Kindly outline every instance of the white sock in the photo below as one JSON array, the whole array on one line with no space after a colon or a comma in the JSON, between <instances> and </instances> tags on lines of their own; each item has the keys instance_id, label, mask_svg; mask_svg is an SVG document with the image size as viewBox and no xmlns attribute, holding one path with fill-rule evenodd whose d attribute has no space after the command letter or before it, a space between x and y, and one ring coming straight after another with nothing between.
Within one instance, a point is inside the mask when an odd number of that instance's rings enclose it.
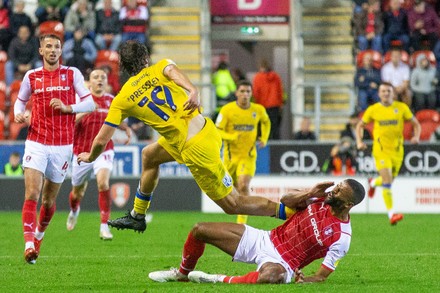
<instances>
[{"instance_id":1,"label":"white sock","mask_svg":"<svg viewBox=\"0 0 440 293\"><path fill-rule=\"evenodd\" d=\"M108 224L106 223L101 223L100 226L100 231L107 231L108 233L109 229Z\"/></svg>"},{"instance_id":2,"label":"white sock","mask_svg":"<svg viewBox=\"0 0 440 293\"><path fill-rule=\"evenodd\" d=\"M26 250L30 248L31 248L35 249L34 242L32 241L28 241L30 242L26 242L25 245L25 250Z\"/></svg>"},{"instance_id":3,"label":"white sock","mask_svg":"<svg viewBox=\"0 0 440 293\"><path fill-rule=\"evenodd\" d=\"M393 210L389 210L388 212L388 216L390 220L394 214Z\"/></svg>"},{"instance_id":4,"label":"white sock","mask_svg":"<svg viewBox=\"0 0 440 293\"><path fill-rule=\"evenodd\" d=\"M35 231L35 236L34 236L37 240L41 240L44 236L45 232L41 232L38 230L38 226Z\"/></svg>"}]
</instances>

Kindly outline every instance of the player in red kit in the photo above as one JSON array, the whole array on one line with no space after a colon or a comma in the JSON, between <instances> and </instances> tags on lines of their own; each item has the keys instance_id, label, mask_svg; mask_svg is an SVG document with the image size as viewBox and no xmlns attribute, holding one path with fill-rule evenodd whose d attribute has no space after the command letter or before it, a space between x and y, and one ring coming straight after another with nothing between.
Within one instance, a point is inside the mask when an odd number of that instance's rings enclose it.
<instances>
[{"instance_id":1,"label":"player in red kit","mask_svg":"<svg viewBox=\"0 0 440 293\"><path fill-rule=\"evenodd\" d=\"M61 40L56 35L45 35L40 37L40 45L39 52L43 59L43 67L30 70L25 74L14 107L15 122L23 124L29 114L24 111L28 100L32 101L31 121L25 145L23 160L25 187L25 198L22 212L22 216L25 245L25 259L29 264L34 264L38 256L45 231L56 209L55 203L59 190L68 170L72 156L75 117L75 113L94 111L95 106L89 90L85 86L83 76L77 68L60 65L59 60L62 50ZM41 192L42 200L38 222L36 221L37 211L37 205ZM80 96L80 102L76 103L76 95Z\"/></svg>"},{"instance_id":2,"label":"player in red kit","mask_svg":"<svg viewBox=\"0 0 440 293\"><path fill-rule=\"evenodd\" d=\"M320 183L308 190L298 190L283 197L280 202L296 211L285 223L270 231L259 230L246 225L231 223L198 223L189 234L183 250L182 261L179 269L153 272L148 275L151 279L158 282L179 281L191 281L201 283L289 283L293 280L299 283L304 282L317 282L324 281L335 269L339 261L348 251L351 239L351 229L349 212L351 208L362 201L365 195L365 190L360 183L352 179L346 179L332 188L331 192L325 192L334 182L326 182ZM193 271L198 260L203 254L206 243L216 246L233 257L233 261L257 264L257 271L249 273L243 276L229 276L205 273L200 271ZM314 275L305 277L300 270L313 261L320 258L324 258L321 266Z\"/></svg>"},{"instance_id":3,"label":"player in red kit","mask_svg":"<svg viewBox=\"0 0 440 293\"><path fill-rule=\"evenodd\" d=\"M69 203L71 208L66 225L68 231L73 230L76 224L80 209L80 202L84 196L87 186L89 180L93 171L96 177L99 195L98 200L101 221L100 230L100 238L104 240L110 240L114 237L110 232L107 224L110 214L111 208L110 187L109 185L110 175L113 168L114 150L114 145L112 139L107 144L103 153L92 163L84 163L80 165L77 162L77 155L90 149L94 138L98 133L106 118L113 96L105 92L108 82L106 73L100 69L95 69L90 74L90 88L96 107L95 112L76 114L75 134L72 165L72 190L69 196ZM130 142L131 134L131 129L124 123L119 127L126 131L127 139L126 143Z\"/></svg>"}]
</instances>

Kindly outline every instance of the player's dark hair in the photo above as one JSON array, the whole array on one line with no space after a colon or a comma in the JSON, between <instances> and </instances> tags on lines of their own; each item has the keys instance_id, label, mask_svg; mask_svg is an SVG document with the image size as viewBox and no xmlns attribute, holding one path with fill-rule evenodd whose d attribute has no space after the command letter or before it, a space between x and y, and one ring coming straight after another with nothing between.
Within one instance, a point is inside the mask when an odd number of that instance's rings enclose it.
<instances>
[{"instance_id":1,"label":"player's dark hair","mask_svg":"<svg viewBox=\"0 0 440 293\"><path fill-rule=\"evenodd\" d=\"M45 39L50 38L59 40L61 43L61 38L58 36L54 34L43 34L45 35L41 35L39 38L40 45L42 41L43 42Z\"/></svg>"},{"instance_id":2,"label":"player's dark hair","mask_svg":"<svg viewBox=\"0 0 440 293\"><path fill-rule=\"evenodd\" d=\"M120 60L120 64L123 70L124 70L130 75L135 75L139 73L146 66L148 62L149 54L147 47L137 41L130 40L122 44L119 50Z\"/></svg>"},{"instance_id":3,"label":"player's dark hair","mask_svg":"<svg viewBox=\"0 0 440 293\"><path fill-rule=\"evenodd\" d=\"M365 196L365 190L362 184L357 181L353 179L346 179L345 182L349 185L352 190L353 194L353 201L354 205L361 203Z\"/></svg>"},{"instance_id":4,"label":"player's dark hair","mask_svg":"<svg viewBox=\"0 0 440 293\"><path fill-rule=\"evenodd\" d=\"M250 81L246 80L239 80L236 84L237 89L241 86L248 86L252 87L252 83Z\"/></svg>"}]
</instances>

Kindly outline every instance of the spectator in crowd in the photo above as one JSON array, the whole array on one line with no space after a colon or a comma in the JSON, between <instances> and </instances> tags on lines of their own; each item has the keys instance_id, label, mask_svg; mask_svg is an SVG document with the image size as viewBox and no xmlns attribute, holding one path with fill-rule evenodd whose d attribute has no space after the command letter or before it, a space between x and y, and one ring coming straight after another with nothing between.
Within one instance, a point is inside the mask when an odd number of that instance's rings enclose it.
<instances>
[{"instance_id":1,"label":"spectator in crowd","mask_svg":"<svg viewBox=\"0 0 440 293\"><path fill-rule=\"evenodd\" d=\"M410 86L413 93L413 107L415 112L424 109L435 109L436 105L436 101L435 88L438 82L436 75L436 70L430 63L425 54L421 54L417 56L416 62L416 66L411 73Z\"/></svg>"},{"instance_id":2,"label":"spectator in crowd","mask_svg":"<svg viewBox=\"0 0 440 293\"><path fill-rule=\"evenodd\" d=\"M387 52L391 47L392 41L400 41L402 47L405 51L409 52L409 47L410 39L409 35L408 18L407 13L401 6L400 0L390 0L390 9L384 13L384 23L383 46L384 52Z\"/></svg>"},{"instance_id":3,"label":"spectator in crowd","mask_svg":"<svg viewBox=\"0 0 440 293\"><path fill-rule=\"evenodd\" d=\"M147 39L146 35L148 26L149 14L146 6L142 5L138 5L137 0L127 0L126 5L122 7L120 11L119 18L121 22L122 28L122 42L125 42L129 40L136 40L143 44L147 44Z\"/></svg>"},{"instance_id":4,"label":"spectator in crowd","mask_svg":"<svg viewBox=\"0 0 440 293\"><path fill-rule=\"evenodd\" d=\"M11 32L14 37L17 36L19 28L22 26L27 26L32 35L33 35L34 30L33 26L32 21L29 15L26 14L24 10L25 6L25 2L21 0L17 1L15 1L14 6L14 10L10 17L10 28Z\"/></svg>"},{"instance_id":5,"label":"spectator in crowd","mask_svg":"<svg viewBox=\"0 0 440 293\"><path fill-rule=\"evenodd\" d=\"M235 96L232 95L236 89L236 84L229 69L228 65L225 61L221 61L212 76L212 83L215 87L216 97L216 110L212 121L216 121L216 118L221 108L228 103L235 100ZM234 97L234 99L231 98Z\"/></svg>"},{"instance_id":6,"label":"spectator in crowd","mask_svg":"<svg viewBox=\"0 0 440 293\"><path fill-rule=\"evenodd\" d=\"M354 141L351 137L346 136L342 137L340 142L333 146L330 153L330 157L325 161L322 167L322 170L324 173L331 174L334 176L339 176L346 175L351 176L355 175L357 167L356 155L357 154Z\"/></svg>"},{"instance_id":7,"label":"spectator in crowd","mask_svg":"<svg viewBox=\"0 0 440 293\"><path fill-rule=\"evenodd\" d=\"M353 13L356 15L360 14L365 10L368 8L368 0L352 0L353 4Z\"/></svg>"},{"instance_id":8,"label":"spectator in crowd","mask_svg":"<svg viewBox=\"0 0 440 293\"><path fill-rule=\"evenodd\" d=\"M38 20L38 25L48 20L54 20L58 21L63 22L66 15L69 9L68 3L70 5L70 0L38 0L38 6L35 12L35 14Z\"/></svg>"},{"instance_id":9,"label":"spectator in crowd","mask_svg":"<svg viewBox=\"0 0 440 293\"><path fill-rule=\"evenodd\" d=\"M390 61L385 64L381 69L381 78L383 82L388 82L392 84L395 89L395 93L394 98L395 98L411 107L411 93L409 88L410 74L410 69L409 65L401 61L401 50L398 48L392 48L390 55Z\"/></svg>"},{"instance_id":10,"label":"spectator in crowd","mask_svg":"<svg viewBox=\"0 0 440 293\"><path fill-rule=\"evenodd\" d=\"M272 69L267 60L264 59L260 61L259 70L256 74L253 81L253 90L255 102L259 103L265 107L271 121L271 131L269 139L280 139L280 128L283 103L283 92L282 81L279 75Z\"/></svg>"},{"instance_id":11,"label":"spectator in crowd","mask_svg":"<svg viewBox=\"0 0 440 293\"><path fill-rule=\"evenodd\" d=\"M440 24L439 19L434 10L429 4L426 4L424 0L414 0L414 6L408 13L408 20L410 32L410 40L412 48L416 51L420 50L425 49L423 42L429 41L429 44L426 49L432 50L436 43L438 39L438 34L440 30Z\"/></svg>"},{"instance_id":12,"label":"spectator in crowd","mask_svg":"<svg viewBox=\"0 0 440 293\"><path fill-rule=\"evenodd\" d=\"M118 72L113 72L112 67L108 65L102 65L99 69L103 70L106 73L108 81L106 92L110 93L110 94L114 95L118 93L121 87L119 79L119 76Z\"/></svg>"},{"instance_id":13,"label":"spectator in crowd","mask_svg":"<svg viewBox=\"0 0 440 293\"><path fill-rule=\"evenodd\" d=\"M66 65L71 66L75 66L84 74L93 68L95 60L97 56L97 51L93 41L85 37L85 33L81 27L77 27L74 32L73 38L66 41L63 48L63 53L62 57Z\"/></svg>"},{"instance_id":14,"label":"spectator in crowd","mask_svg":"<svg viewBox=\"0 0 440 293\"><path fill-rule=\"evenodd\" d=\"M95 42L99 50L103 50L107 49L117 51L121 42L121 28L119 18L119 11L113 8L112 4L112 0L103 0L103 8L98 10L96 13L96 33Z\"/></svg>"},{"instance_id":15,"label":"spectator in crowd","mask_svg":"<svg viewBox=\"0 0 440 293\"><path fill-rule=\"evenodd\" d=\"M32 36L27 26L24 25L19 28L17 36L11 41L8 52L8 60L5 66L5 73L6 83L9 87L15 79L22 79L25 73L30 69L42 66L42 62L40 56L38 52L39 47L38 40Z\"/></svg>"},{"instance_id":16,"label":"spectator in crowd","mask_svg":"<svg viewBox=\"0 0 440 293\"><path fill-rule=\"evenodd\" d=\"M378 86L381 81L381 75L380 70L373 67L373 56L369 53L365 53L363 57L363 67L357 69L354 82L358 92L358 106L360 111L364 111L368 106L368 105L379 101L378 92Z\"/></svg>"},{"instance_id":17,"label":"spectator in crowd","mask_svg":"<svg viewBox=\"0 0 440 293\"><path fill-rule=\"evenodd\" d=\"M340 138L348 137L352 139L354 142L356 139L356 127L360 119L357 113L352 113L354 114L350 115L349 120L345 127L345 129L340 132ZM370 134L369 131L364 131L363 136L363 140L370 140L372 139Z\"/></svg>"},{"instance_id":18,"label":"spectator in crowd","mask_svg":"<svg viewBox=\"0 0 440 293\"><path fill-rule=\"evenodd\" d=\"M9 43L11 40L10 28L10 24L9 9L4 5L4 1L0 0L0 50L4 50L6 51L8 49Z\"/></svg>"},{"instance_id":19,"label":"spectator in crowd","mask_svg":"<svg viewBox=\"0 0 440 293\"><path fill-rule=\"evenodd\" d=\"M77 0L72 6L67 13L64 22L65 38L66 40L71 39L76 28L81 27L84 32L85 32L85 36L94 41L95 36L96 22L96 16L91 4L86 0Z\"/></svg>"},{"instance_id":20,"label":"spectator in crowd","mask_svg":"<svg viewBox=\"0 0 440 293\"><path fill-rule=\"evenodd\" d=\"M20 162L21 160L21 156L18 152L14 152L10 154L8 164L7 162L4 166L4 174L7 176L22 176L23 174L23 170Z\"/></svg>"},{"instance_id":21,"label":"spectator in crowd","mask_svg":"<svg viewBox=\"0 0 440 293\"><path fill-rule=\"evenodd\" d=\"M236 84L240 81L245 80L247 80L245 73L240 69L241 68L235 67L231 72L233 79Z\"/></svg>"},{"instance_id":22,"label":"spectator in crowd","mask_svg":"<svg viewBox=\"0 0 440 293\"><path fill-rule=\"evenodd\" d=\"M380 5L379 0L368 0L368 8L364 10L358 15L354 17L355 36L358 43L358 48L362 51L370 48L383 54L382 45L382 37L384 26L382 15L380 9Z\"/></svg>"},{"instance_id":23,"label":"spectator in crowd","mask_svg":"<svg viewBox=\"0 0 440 293\"><path fill-rule=\"evenodd\" d=\"M300 125L300 130L294 134L294 140L310 140L315 141L316 139L316 137L314 133L311 129L311 119L308 117L303 117L303 118Z\"/></svg>"}]
</instances>

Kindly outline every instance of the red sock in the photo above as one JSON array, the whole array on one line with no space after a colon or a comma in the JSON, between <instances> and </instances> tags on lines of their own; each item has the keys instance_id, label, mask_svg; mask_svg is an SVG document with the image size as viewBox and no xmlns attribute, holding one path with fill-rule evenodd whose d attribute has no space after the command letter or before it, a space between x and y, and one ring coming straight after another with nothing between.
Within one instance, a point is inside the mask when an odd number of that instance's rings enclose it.
<instances>
[{"instance_id":1,"label":"red sock","mask_svg":"<svg viewBox=\"0 0 440 293\"><path fill-rule=\"evenodd\" d=\"M99 194L98 201L100 212L101 222L102 224L106 224L110 217L111 205L111 201L110 192L111 191L108 190L104 191L100 191Z\"/></svg>"},{"instance_id":2,"label":"red sock","mask_svg":"<svg viewBox=\"0 0 440 293\"><path fill-rule=\"evenodd\" d=\"M39 232L44 232L49 224L55 212L56 208L56 204L54 202L53 205L49 208L47 208L43 205L41 205L40 210L39 221L38 228Z\"/></svg>"},{"instance_id":3,"label":"red sock","mask_svg":"<svg viewBox=\"0 0 440 293\"><path fill-rule=\"evenodd\" d=\"M182 256L182 261L179 270L182 274L187 275L194 269L196 265L198 260L203 254L205 247L205 243L201 241L196 239L190 232L184 245Z\"/></svg>"},{"instance_id":4,"label":"red sock","mask_svg":"<svg viewBox=\"0 0 440 293\"><path fill-rule=\"evenodd\" d=\"M80 200L81 201L78 197L78 199L74 199L73 196L73 192L70 192L69 197L69 204L72 211L75 212L77 211L80 204Z\"/></svg>"},{"instance_id":5,"label":"red sock","mask_svg":"<svg viewBox=\"0 0 440 293\"><path fill-rule=\"evenodd\" d=\"M22 222L23 226L24 238L25 242L32 242L34 239L34 235L36 224L36 217L37 201L31 200L25 200L23 205L22 212Z\"/></svg>"},{"instance_id":6,"label":"red sock","mask_svg":"<svg viewBox=\"0 0 440 293\"><path fill-rule=\"evenodd\" d=\"M259 272L251 272L243 276L228 276L224 278L223 282L226 283L240 283L245 284L243 283L249 284L253 284L257 283Z\"/></svg>"}]
</instances>

